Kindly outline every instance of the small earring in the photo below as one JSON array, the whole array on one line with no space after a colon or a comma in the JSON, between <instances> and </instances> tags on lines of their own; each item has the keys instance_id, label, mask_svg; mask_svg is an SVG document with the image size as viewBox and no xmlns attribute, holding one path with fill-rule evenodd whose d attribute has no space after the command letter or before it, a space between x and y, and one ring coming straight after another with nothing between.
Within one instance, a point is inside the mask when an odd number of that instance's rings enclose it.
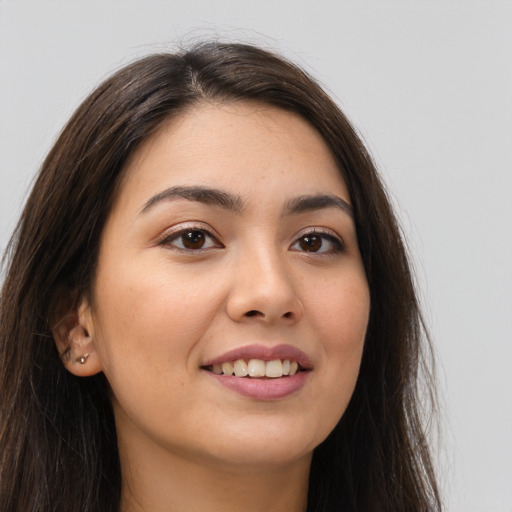
<instances>
[{"instance_id":1,"label":"small earring","mask_svg":"<svg viewBox=\"0 0 512 512\"><path fill-rule=\"evenodd\" d=\"M89 356L89 354L88 353L81 356L76 359L75 358L75 363L84 364L85 364Z\"/></svg>"}]
</instances>

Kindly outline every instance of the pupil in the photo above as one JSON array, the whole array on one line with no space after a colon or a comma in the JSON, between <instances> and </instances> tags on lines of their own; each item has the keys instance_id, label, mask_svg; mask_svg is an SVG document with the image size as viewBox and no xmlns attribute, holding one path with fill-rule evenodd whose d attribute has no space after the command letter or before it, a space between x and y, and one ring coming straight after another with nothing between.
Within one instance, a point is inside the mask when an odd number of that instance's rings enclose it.
<instances>
[{"instance_id":1,"label":"pupil","mask_svg":"<svg viewBox=\"0 0 512 512\"><path fill-rule=\"evenodd\" d=\"M316 236L304 236L301 240L301 247L306 251L310 252L314 252L318 251L321 247L322 245L322 240L320 237Z\"/></svg>"},{"instance_id":2,"label":"pupil","mask_svg":"<svg viewBox=\"0 0 512 512\"><path fill-rule=\"evenodd\" d=\"M183 235L183 244L186 248L191 249L199 249L204 245L205 241L205 237L203 232L195 230L197 231L190 231Z\"/></svg>"}]
</instances>

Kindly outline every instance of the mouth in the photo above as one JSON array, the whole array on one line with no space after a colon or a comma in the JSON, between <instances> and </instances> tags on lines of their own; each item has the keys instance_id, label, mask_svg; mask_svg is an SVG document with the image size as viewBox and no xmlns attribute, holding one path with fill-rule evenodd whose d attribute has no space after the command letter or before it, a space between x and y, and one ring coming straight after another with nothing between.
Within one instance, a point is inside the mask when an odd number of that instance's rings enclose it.
<instances>
[{"instance_id":1,"label":"mouth","mask_svg":"<svg viewBox=\"0 0 512 512\"><path fill-rule=\"evenodd\" d=\"M312 370L312 364L309 358L303 351L292 345L283 344L271 347L263 345L254 345L244 346L230 351L214 359L205 362L201 369L222 376L234 376L239 378L258 379L277 379L285 377L291 377L299 373Z\"/></svg>"},{"instance_id":2,"label":"mouth","mask_svg":"<svg viewBox=\"0 0 512 512\"><path fill-rule=\"evenodd\" d=\"M264 378L273 379L292 376L307 369L301 366L296 360L284 359L275 359L266 361L262 359L250 358L252 359L238 359L205 366L201 368L219 375L233 376L241 378L259 379Z\"/></svg>"},{"instance_id":3,"label":"mouth","mask_svg":"<svg viewBox=\"0 0 512 512\"><path fill-rule=\"evenodd\" d=\"M312 362L304 352L292 345L283 344L271 347L264 345L252 345L240 347L215 358L204 362L201 368L206 374L228 389L246 397L260 401L279 400L289 397L299 392L306 384L313 369Z\"/></svg>"}]
</instances>

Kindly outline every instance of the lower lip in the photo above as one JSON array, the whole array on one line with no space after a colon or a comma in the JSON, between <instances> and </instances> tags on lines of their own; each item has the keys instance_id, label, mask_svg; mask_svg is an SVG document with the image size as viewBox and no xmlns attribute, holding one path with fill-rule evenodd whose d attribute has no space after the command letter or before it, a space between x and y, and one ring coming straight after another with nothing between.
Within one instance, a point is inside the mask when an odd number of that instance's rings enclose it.
<instances>
[{"instance_id":1,"label":"lower lip","mask_svg":"<svg viewBox=\"0 0 512 512\"><path fill-rule=\"evenodd\" d=\"M286 398L300 390L304 385L309 375L310 371L302 371L292 376L288 376L279 378L258 378L229 376L206 371L205 372L224 386L244 396L259 400L273 400Z\"/></svg>"}]
</instances>

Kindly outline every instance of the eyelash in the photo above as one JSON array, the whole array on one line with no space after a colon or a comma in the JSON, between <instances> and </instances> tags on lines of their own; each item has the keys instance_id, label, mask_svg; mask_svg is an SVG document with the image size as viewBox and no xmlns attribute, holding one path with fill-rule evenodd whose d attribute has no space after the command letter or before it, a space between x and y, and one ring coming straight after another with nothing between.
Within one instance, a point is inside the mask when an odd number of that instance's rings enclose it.
<instances>
[{"instance_id":1,"label":"eyelash","mask_svg":"<svg viewBox=\"0 0 512 512\"><path fill-rule=\"evenodd\" d=\"M215 248L222 248L223 246L214 235L211 234L209 230L202 227L191 225L193 226L187 226L182 228L177 231L167 234L159 243L159 245L166 246L170 246L175 249L185 252L193 252ZM209 239L215 241L214 245L206 248L202 246L195 249L184 247L178 247L175 245L177 240L181 240L183 243L183 236L187 234L191 234L194 233L198 233L204 236L204 240Z\"/></svg>"},{"instance_id":2,"label":"eyelash","mask_svg":"<svg viewBox=\"0 0 512 512\"><path fill-rule=\"evenodd\" d=\"M340 236L330 231L318 231L314 229L310 231L303 232L292 245L291 247L295 246L307 238L319 238L323 247L324 242L326 241L332 244L332 248L328 250L322 251L306 251L308 250L298 251L299 252L303 252L317 254L323 254L327 255L332 254L338 254L344 252L346 248L344 243Z\"/></svg>"},{"instance_id":3,"label":"eyelash","mask_svg":"<svg viewBox=\"0 0 512 512\"><path fill-rule=\"evenodd\" d=\"M159 245L172 247L174 249L185 252L190 253L203 251L214 248L222 248L224 247L212 233L207 229L197 226L188 226L166 235L159 243ZM313 230L304 232L300 235L290 247L297 252L302 252L316 254L337 254L345 251L345 246L341 238L333 232L318 231L314 228ZM308 238L312 238L319 239L321 243L320 250L326 241L333 245L329 250L308 251L307 249L293 249L297 245ZM207 238L214 243L204 248L204 244L196 248L185 247L183 243L183 236L194 233L199 234L207 244ZM175 246L177 240L181 240L182 247Z\"/></svg>"}]
</instances>

